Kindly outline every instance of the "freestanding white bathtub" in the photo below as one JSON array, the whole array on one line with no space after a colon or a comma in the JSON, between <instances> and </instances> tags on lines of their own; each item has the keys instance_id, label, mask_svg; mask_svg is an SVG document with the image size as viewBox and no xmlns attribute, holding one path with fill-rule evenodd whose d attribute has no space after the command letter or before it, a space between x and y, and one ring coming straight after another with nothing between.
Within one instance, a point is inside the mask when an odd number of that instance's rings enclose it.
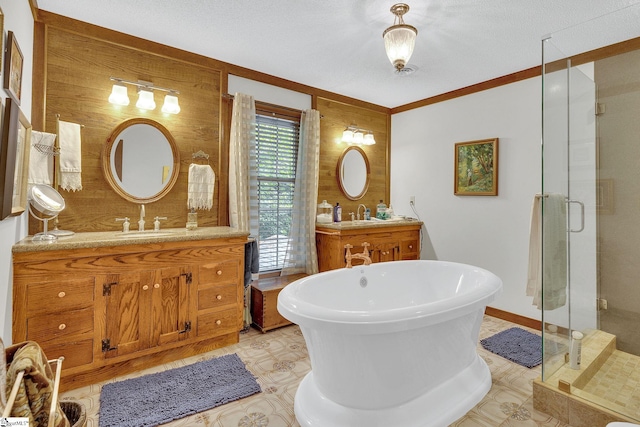
<instances>
[{"instance_id":1,"label":"freestanding white bathtub","mask_svg":"<svg viewBox=\"0 0 640 427\"><path fill-rule=\"evenodd\" d=\"M388 262L330 271L310 276L291 283L280 292L277 307L281 315L300 326L308 348L312 369L302 381L296 393L294 404L296 418L301 426L342 427L429 427L446 426L462 416L481 400L491 387L491 376L486 364L476 351L484 309L502 291L502 281L489 271L465 264L424 260Z\"/></svg>"}]
</instances>

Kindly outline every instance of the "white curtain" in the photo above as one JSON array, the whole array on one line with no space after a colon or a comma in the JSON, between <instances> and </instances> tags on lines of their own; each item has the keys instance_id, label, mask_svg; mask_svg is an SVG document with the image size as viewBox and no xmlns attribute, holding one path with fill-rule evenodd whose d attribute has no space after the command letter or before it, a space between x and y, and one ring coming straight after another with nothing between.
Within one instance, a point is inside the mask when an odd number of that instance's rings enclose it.
<instances>
[{"instance_id":1,"label":"white curtain","mask_svg":"<svg viewBox=\"0 0 640 427\"><path fill-rule=\"evenodd\" d=\"M258 226L257 192L256 139L255 103L252 96L239 93L235 93L234 97L232 113L229 155L229 214L230 226L248 232L257 238ZM252 324L251 310L251 287L245 283L244 296L244 319L245 331Z\"/></svg>"},{"instance_id":2,"label":"white curtain","mask_svg":"<svg viewBox=\"0 0 640 427\"><path fill-rule=\"evenodd\" d=\"M315 237L315 228L319 175L320 116L317 110L307 110L302 113L300 128L300 137L294 193L292 221L284 265L281 275L300 273L314 274L318 272L318 267Z\"/></svg>"},{"instance_id":3,"label":"white curtain","mask_svg":"<svg viewBox=\"0 0 640 427\"><path fill-rule=\"evenodd\" d=\"M229 218L231 227L250 232L250 200L251 188L250 183L251 159L253 158L253 169L255 174L255 103L252 96L239 93L235 93L233 103L229 155Z\"/></svg>"}]
</instances>

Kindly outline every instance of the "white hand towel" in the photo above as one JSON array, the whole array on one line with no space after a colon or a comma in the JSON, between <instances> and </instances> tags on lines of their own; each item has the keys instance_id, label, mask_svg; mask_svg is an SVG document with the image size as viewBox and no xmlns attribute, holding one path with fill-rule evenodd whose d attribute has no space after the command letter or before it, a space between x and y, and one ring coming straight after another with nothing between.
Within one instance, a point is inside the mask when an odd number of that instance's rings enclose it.
<instances>
[{"instance_id":1,"label":"white hand towel","mask_svg":"<svg viewBox=\"0 0 640 427\"><path fill-rule=\"evenodd\" d=\"M28 183L31 184L42 184L53 185L53 178L54 146L56 135L49 133L36 131L32 131L31 137L32 145L30 153ZM36 146L40 147L39 150Z\"/></svg>"},{"instance_id":2,"label":"white hand towel","mask_svg":"<svg viewBox=\"0 0 640 427\"><path fill-rule=\"evenodd\" d=\"M215 174L212 168L208 165L191 164L189 168L188 187L188 209L203 209L210 210L213 205L213 198L215 179Z\"/></svg>"},{"instance_id":3,"label":"white hand towel","mask_svg":"<svg viewBox=\"0 0 640 427\"><path fill-rule=\"evenodd\" d=\"M537 196L532 201L529 246L528 281L527 279L526 295L533 297L533 305L540 309L542 308L541 303L542 288L541 277L541 225L540 221L541 211L541 197Z\"/></svg>"},{"instance_id":4,"label":"white hand towel","mask_svg":"<svg viewBox=\"0 0 640 427\"><path fill-rule=\"evenodd\" d=\"M533 305L540 309L551 310L564 306L566 302L567 280L567 217L565 197L561 194L547 194L542 202L540 198L535 198L532 205L530 236L528 277L526 294L533 297ZM542 271L542 260L544 256L544 271Z\"/></svg>"},{"instance_id":5,"label":"white hand towel","mask_svg":"<svg viewBox=\"0 0 640 427\"><path fill-rule=\"evenodd\" d=\"M59 183L61 188L68 191L77 191L82 189L81 172L81 127L79 124L61 121L59 121L60 167L60 178Z\"/></svg>"}]
</instances>

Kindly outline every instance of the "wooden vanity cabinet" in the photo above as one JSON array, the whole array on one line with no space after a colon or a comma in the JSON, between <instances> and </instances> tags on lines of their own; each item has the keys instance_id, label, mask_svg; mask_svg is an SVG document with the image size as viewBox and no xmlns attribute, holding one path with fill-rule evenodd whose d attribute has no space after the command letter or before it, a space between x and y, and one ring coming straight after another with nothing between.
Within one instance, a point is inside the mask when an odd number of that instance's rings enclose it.
<instances>
[{"instance_id":1,"label":"wooden vanity cabinet","mask_svg":"<svg viewBox=\"0 0 640 427\"><path fill-rule=\"evenodd\" d=\"M239 342L239 331L243 328L244 268L244 244L247 238L222 238L206 240L156 243L67 250L14 252L13 303L13 342L32 340L39 342L49 360L64 355L61 390L79 387L155 365Z\"/></svg>"},{"instance_id":2,"label":"wooden vanity cabinet","mask_svg":"<svg viewBox=\"0 0 640 427\"><path fill-rule=\"evenodd\" d=\"M348 243L354 246L351 250L352 254L363 252L362 243L368 242L370 255L373 263L402 260L415 260L420 259L420 230L422 223L415 221L374 225L369 227L361 225L351 226L316 226L316 241L318 256L319 272L342 268L346 265L345 255L346 251L344 247ZM361 260L354 260L353 265L362 264Z\"/></svg>"}]
</instances>

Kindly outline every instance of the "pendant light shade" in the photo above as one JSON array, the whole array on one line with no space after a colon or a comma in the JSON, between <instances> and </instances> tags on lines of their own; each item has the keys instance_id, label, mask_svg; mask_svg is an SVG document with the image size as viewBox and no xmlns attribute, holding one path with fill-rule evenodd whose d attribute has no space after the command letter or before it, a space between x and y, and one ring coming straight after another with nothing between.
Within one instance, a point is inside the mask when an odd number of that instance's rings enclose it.
<instances>
[{"instance_id":1,"label":"pendant light shade","mask_svg":"<svg viewBox=\"0 0 640 427\"><path fill-rule=\"evenodd\" d=\"M176 114L180 112L180 107L178 101L178 97L171 92L165 96L164 102L163 106L161 110L164 113L172 114Z\"/></svg>"},{"instance_id":2,"label":"pendant light shade","mask_svg":"<svg viewBox=\"0 0 640 427\"><path fill-rule=\"evenodd\" d=\"M109 102L116 105L126 106L129 105L130 100L127 94L127 89L125 85L121 83L113 83L112 91L108 99Z\"/></svg>"},{"instance_id":3,"label":"pendant light shade","mask_svg":"<svg viewBox=\"0 0 640 427\"><path fill-rule=\"evenodd\" d=\"M151 110L155 109L156 105L154 100L153 91L149 89L143 88L139 88L138 99L136 103L136 107L146 110Z\"/></svg>"},{"instance_id":4,"label":"pendant light shade","mask_svg":"<svg viewBox=\"0 0 640 427\"><path fill-rule=\"evenodd\" d=\"M399 3L391 7L390 11L395 15L394 24L383 32L383 37L385 45L385 50L390 61L397 70L402 70L409 60L413 52L417 35L417 29L410 25L404 24L403 15L409 11L409 6L403 3Z\"/></svg>"}]
</instances>

